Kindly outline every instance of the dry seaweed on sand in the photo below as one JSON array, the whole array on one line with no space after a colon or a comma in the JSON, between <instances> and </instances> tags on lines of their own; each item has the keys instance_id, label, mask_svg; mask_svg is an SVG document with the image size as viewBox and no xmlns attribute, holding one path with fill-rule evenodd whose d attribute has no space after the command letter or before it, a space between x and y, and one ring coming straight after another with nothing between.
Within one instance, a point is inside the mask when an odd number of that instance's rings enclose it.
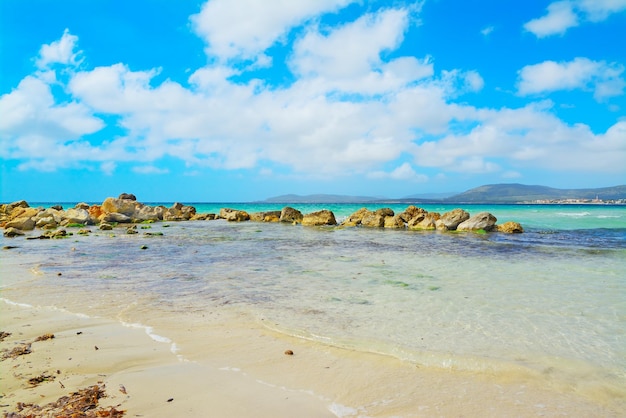
<instances>
[{"instance_id":1,"label":"dry seaweed on sand","mask_svg":"<svg viewBox=\"0 0 626 418\"><path fill-rule=\"evenodd\" d=\"M13 334L8 332L0 331L0 342L5 341L3 340Z\"/></svg>"},{"instance_id":2,"label":"dry seaweed on sand","mask_svg":"<svg viewBox=\"0 0 626 418\"><path fill-rule=\"evenodd\" d=\"M50 333L46 333L38 337L34 340L35 342L44 341L55 338L54 334Z\"/></svg>"},{"instance_id":3,"label":"dry seaweed on sand","mask_svg":"<svg viewBox=\"0 0 626 418\"><path fill-rule=\"evenodd\" d=\"M25 343L27 344L22 344L3 354L2 359L3 360L9 358L15 358L19 356L29 354L32 352L31 347L31 343Z\"/></svg>"},{"instance_id":4,"label":"dry seaweed on sand","mask_svg":"<svg viewBox=\"0 0 626 418\"><path fill-rule=\"evenodd\" d=\"M55 377L54 375L50 375L42 374L40 375L32 378L28 380L28 383L33 387L38 385L41 383L48 381L52 381L56 378Z\"/></svg>"},{"instance_id":5,"label":"dry seaweed on sand","mask_svg":"<svg viewBox=\"0 0 626 418\"><path fill-rule=\"evenodd\" d=\"M114 418L123 417L126 411L118 410L114 407L100 408L98 406L99 399L106 397L105 390L105 386L94 385L75 392L68 396L63 396L56 401L42 406L17 402L17 412L12 412L5 415L8 418L31 418L53 416L59 418Z\"/></svg>"}]
</instances>

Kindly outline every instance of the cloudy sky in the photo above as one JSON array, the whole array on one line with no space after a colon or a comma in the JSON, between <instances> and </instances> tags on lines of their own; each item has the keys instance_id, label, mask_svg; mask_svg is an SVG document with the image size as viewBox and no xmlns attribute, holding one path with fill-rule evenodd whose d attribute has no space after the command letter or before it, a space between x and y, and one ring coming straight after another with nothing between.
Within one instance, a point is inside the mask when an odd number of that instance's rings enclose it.
<instances>
[{"instance_id":1,"label":"cloudy sky","mask_svg":"<svg viewBox=\"0 0 626 418\"><path fill-rule=\"evenodd\" d=\"M141 201L252 201L289 193L304 195L318 193L395 197L417 194L459 192L484 184L501 183L541 184L561 188L602 187L626 183L626 0L513 1L495 0L352 1L348 0L220 0L175 2L163 0L1 0L0 5L0 115L1 201L99 201L122 192L134 192Z\"/></svg>"}]
</instances>

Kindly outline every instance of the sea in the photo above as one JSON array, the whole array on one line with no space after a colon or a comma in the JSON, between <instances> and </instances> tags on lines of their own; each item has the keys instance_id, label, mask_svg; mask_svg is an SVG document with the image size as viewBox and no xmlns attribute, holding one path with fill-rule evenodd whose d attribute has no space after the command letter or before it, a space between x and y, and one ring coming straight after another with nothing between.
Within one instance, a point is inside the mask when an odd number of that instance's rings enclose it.
<instances>
[{"instance_id":1,"label":"sea","mask_svg":"<svg viewBox=\"0 0 626 418\"><path fill-rule=\"evenodd\" d=\"M89 315L115 317L130 304L141 304L148 310L169 315L229 309L257 319L275 331L329 345L392 356L417 366L492 374L521 373L593 398L626 399L626 205L447 205L417 205L441 213L459 207L473 214L488 210L499 222L518 221L526 231L521 234L419 231L354 227L310 227L281 223L209 221L165 222L138 225L139 234L127 235L124 230L100 231L93 226L90 236L75 235L62 240L35 240L0 238L3 247L17 247L0 252L3 266L31 266L32 276L2 281L0 297L14 303L43 304ZM186 203L195 206L198 213L215 213L225 207L253 212L279 210L288 205L308 214L321 209L331 209L339 222L363 206L373 210L387 206L399 214L409 205L218 203ZM149 318L142 317L142 324L151 326Z\"/></svg>"}]
</instances>

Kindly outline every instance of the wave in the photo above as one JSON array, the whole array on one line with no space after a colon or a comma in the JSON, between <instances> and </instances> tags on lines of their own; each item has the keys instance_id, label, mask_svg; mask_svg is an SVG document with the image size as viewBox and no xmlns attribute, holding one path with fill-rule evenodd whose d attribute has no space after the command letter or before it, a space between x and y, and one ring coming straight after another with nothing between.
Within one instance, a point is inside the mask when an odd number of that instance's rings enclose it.
<instances>
[{"instance_id":1,"label":"wave","mask_svg":"<svg viewBox=\"0 0 626 418\"><path fill-rule=\"evenodd\" d=\"M592 214L589 212L557 212L556 214L560 216L577 217L582 217L589 216Z\"/></svg>"},{"instance_id":2,"label":"wave","mask_svg":"<svg viewBox=\"0 0 626 418\"><path fill-rule=\"evenodd\" d=\"M179 349L176 343L169 338L155 333L153 327L149 326L138 323L129 323L124 321L120 321L121 325L129 328L138 329L143 329L146 334L153 340L160 343L170 344L170 352L175 355L176 355L179 361L185 361L185 359L182 355L178 354Z\"/></svg>"}]
</instances>

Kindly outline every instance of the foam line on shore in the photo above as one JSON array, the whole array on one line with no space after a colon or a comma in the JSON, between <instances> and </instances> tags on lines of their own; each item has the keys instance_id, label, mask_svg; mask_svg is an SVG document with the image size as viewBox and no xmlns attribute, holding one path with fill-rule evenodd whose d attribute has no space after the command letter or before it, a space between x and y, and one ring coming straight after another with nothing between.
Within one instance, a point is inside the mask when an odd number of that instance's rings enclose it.
<instances>
[{"instance_id":1,"label":"foam line on shore","mask_svg":"<svg viewBox=\"0 0 626 418\"><path fill-rule=\"evenodd\" d=\"M169 338L155 333L153 327L145 325L138 323L131 323L123 321L120 321L121 325L128 328L139 329L143 329L144 331L153 341L170 345L170 352L175 355L179 361L187 361L183 356L179 354L179 349L176 343Z\"/></svg>"}]
</instances>

